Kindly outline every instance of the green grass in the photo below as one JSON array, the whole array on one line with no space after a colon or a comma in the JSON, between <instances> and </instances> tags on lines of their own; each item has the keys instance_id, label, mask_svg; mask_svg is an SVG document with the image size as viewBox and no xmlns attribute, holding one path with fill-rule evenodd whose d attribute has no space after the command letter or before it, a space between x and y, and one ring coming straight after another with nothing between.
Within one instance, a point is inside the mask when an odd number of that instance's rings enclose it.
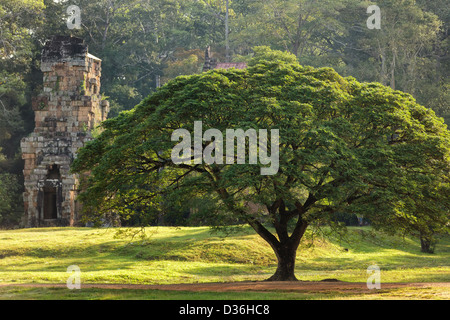
<instances>
[{"instance_id":1,"label":"green grass","mask_svg":"<svg viewBox=\"0 0 450 320\"><path fill-rule=\"evenodd\" d=\"M435 300L450 299L448 290L441 288L428 288L426 289L408 288L385 290L375 290L368 293L354 292L339 292L335 291L323 292L285 292L281 291L267 292L194 292L178 291L118 289L93 289L71 290L63 288L34 288L12 287L0 287L0 300L8 300L12 299L17 300L78 300L344 300L392 300L399 299L404 300L411 299L415 300L422 299L431 299Z\"/></svg>"},{"instance_id":2,"label":"green grass","mask_svg":"<svg viewBox=\"0 0 450 320\"><path fill-rule=\"evenodd\" d=\"M271 248L249 228L244 228L237 233L227 237L211 233L208 227L183 228L167 227L146 228L148 238L144 240L116 237L117 229L70 228L53 228L6 230L0 230L0 283L66 283L69 275L66 271L68 266L77 265L81 270L81 283L166 284L173 283L222 282L267 279L276 269L276 260ZM355 282L367 282L367 266L377 264L381 269L381 282L444 282L450 280L450 241L448 237L440 239L435 254L421 253L419 239L395 237L373 232L369 227L359 228L350 228L347 240L315 238L313 242L311 232L303 239L297 255L296 274L300 280L321 280L330 278ZM0 298L28 296L41 292L41 296L63 296L68 299L76 297L78 293L65 289L0 287ZM82 291L86 298L101 299L132 298L139 294L144 299L163 296L150 291L144 294L129 290L111 290L87 289ZM342 293L312 294L280 293L273 296L287 299L353 297ZM266 293L255 293L255 299L267 299ZM172 298L183 297L182 293L166 293ZM234 293L233 298L240 299L241 293ZM375 297L382 298L384 293L379 291ZM397 293L404 297L406 288ZM242 297L248 297L248 293L242 293ZM193 296L201 297L200 293ZM191 293L184 295L192 297Z\"/></svg>"},{"instance_id":3,"label":"green grass","mask_svg":"<svg viewBox=\"0 0 450 320\"><path fill-rule=\"evenodd\" d=\"M197 292L175 291L148 290L116 289L93 289L71 290L60 288L22 288L14 287L0 288L0 299L4 299L27 300L31 299L48 300L298 300L300 299L305 300L328 299L331 297L343 297L342 293L333 292L323 294L284 292ZM349 297L352 295L344 295Z\"/></svg>"}]
</instances>

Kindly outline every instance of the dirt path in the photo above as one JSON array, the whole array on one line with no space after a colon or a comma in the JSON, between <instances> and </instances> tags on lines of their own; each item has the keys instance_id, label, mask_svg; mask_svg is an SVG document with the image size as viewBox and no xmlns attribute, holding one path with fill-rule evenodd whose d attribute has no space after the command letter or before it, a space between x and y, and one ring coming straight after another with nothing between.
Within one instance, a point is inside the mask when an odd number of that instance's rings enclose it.
<instances>
[{"instance_id":1,"label":"dirt path","mask_svg":"<svg viewBox=\"0 0 450 320\"><path fill-rule=\"evenodd\" d=\"M250 291L279 291L302 292L340 291L365 292L369 291L365 283L330 281L299 281L297 282L241 282L219 283L183 284L155 285L131 284L81 284L81 288L121 289L167 290L196 292L201 291L217 292ZM381 283L381 290L385 289L406 288L435 288L437 287L446 288L450 291L450 282L442 282L434 283ZM0 284L0 287L6 286L19 287L45 287L54 288L58 287L65 288L67 284L13 284Z\"/></svg>"}]
</instances>

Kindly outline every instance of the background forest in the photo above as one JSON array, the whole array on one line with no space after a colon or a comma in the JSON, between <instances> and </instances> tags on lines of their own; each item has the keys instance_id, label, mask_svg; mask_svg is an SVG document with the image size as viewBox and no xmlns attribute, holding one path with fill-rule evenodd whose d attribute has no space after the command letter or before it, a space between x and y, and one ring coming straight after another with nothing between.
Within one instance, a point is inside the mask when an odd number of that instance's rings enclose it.
<instances>
[{"instance_id":1,"label":"background forest","mask_svg":"<svg viewBox=\"0 0 450 320\"><path fill-rule=\"evenodd\" d=\"M0 0L0 225L7 227L18 225L23 214L22 192L23 176L19 144L21 139L34 129L34 115L31 108L31 98L42 91L42 74L40 70L40 57L42 46L51 35L71 35L83 38L89 47L89 52L102 59L102 91L111 103L110 117L116 117L120 111L131 109L160 85L177 76L198 73L202 70L205 48L210 45L215 58L222 62L229 61L237 62L248 61L252 55L252 47L263 45L295 54L301 64L317 67L331 67L344 76L353 76L359 81L378 82L413 95L420 104L432 109L450 123L450 73L449 31L450 9L446 0L380 0L376 1L346 0L66 0ZM368 17L367 8L374 3L381 8L381 29L369 29L366 24ZM67 7L77 5L81 10L81 28L70 30L67 26Z\"/></svg>"}]
</instances>

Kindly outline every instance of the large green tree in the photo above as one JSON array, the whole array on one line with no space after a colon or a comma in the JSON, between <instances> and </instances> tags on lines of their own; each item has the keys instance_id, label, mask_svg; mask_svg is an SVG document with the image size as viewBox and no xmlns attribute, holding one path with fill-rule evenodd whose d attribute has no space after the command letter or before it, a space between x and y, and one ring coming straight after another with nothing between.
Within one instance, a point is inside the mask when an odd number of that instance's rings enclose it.
<instances>
[{"instance_id":1,"label":"large green tree","mask_svg":"<svg viewBox=\"0 0 450 320\"><path fill-rule=\"evenodd\" d=\"M18 1L6 0L0 0L0 111L0 145L8 159L14 158L20 140L25 131L23 119L27 113L26 108L26 101L27 89L26 77L29 72L33 54L34 47L32 33L39 27L40 23L38 15L42 12L43 6L42 1L38 1L22 0Z\"/></svg>"},{"instance_id":2,"label":"large green tree","mask_svg":"<svg viewBox=\"0 0 450 320\"><path fill-rule=\"evenodd\" d=\"M41 15L44 5L43 0L0 0L0 224L9 226L18 223L23 212L23 205L21 196L22 188L20 184L23 167L19 152L19 146L21 138L32 129L33 117L28 97L32 86L29 80L36 50L34 39L37 29L42 26Z\"/></svg>"},{"instance_id":3,"label":"large green tree","mask_svg":"<svg viewBox=\"0 0 450 320\"><path fill-rule=\"evenodd\" d=\"M294 268L297 249L307 227L314 224L334 223L336 214L361 214L370 219L375 227L393 230L432 220L448 224L448 199L450 135L442 121L430 110L417 104L411 96L376 83L359 83L352 78L343 78L329 68L316 69L301 66L293 55L256 47L256 54L246 70L217 70L197 75L178 77L144 100L133 109L105 122L103 133L80 151L73 165L74 172L91 172L81 196L86 214L92 219L113 212L124 217L132 215L149 216L157 214L163 199L203 197L215 200L214 206L209 208L209 215L221 219L223 223L246 222L272 247L278 260L278 268L270 280L295 280ZM178 141L171 141L174 130L182 128L193 134L196 121L202 121L203 130L216 129L225 134L227 129L279 130L279 154L273 144L269 151L279 156L279 170L274 175L262 175L260 169L268 166L259 158L258 163L229 164L225 161L175 164L170 154ZM220 154L218 137L213 148L211 137L203 140L202 147L215 155Z\"/></svg>"}]
</instances>

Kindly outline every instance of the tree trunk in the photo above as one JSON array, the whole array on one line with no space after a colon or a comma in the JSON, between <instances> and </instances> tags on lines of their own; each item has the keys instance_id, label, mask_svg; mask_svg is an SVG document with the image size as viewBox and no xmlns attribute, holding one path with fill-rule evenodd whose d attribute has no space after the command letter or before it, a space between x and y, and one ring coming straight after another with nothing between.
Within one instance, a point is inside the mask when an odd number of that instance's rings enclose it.
<instances>
[{"instance_id":1,"label":"tree trunk","mask_svg":"<svg viewBox=\"0 0 450 320\"><path fill-rule=\"evenodd\" d=\"M296 202L296 211L286 212L283 200L278 201L270 208L268 208L272 216L274 216L274 212L278 207L280 211L279 219L273 219L273 223L277 232L278 238L267 229L256 219L252 217L248 217L247 221L260 236L271 246L275 253L278 261L277 269L274 275L270 277L267 281L296 281L295 272L295 265L296 253L301 240L308 226L308 223L302 219L302 215L305 211L303 210L316 201L315 197L310 195L304 206ZM294 229L290 236L288 234L288 222L290 218L290 217L299 216Z\"/></svg>"},{"instance_id":2,"label":"tree trunk","mask_svg":"<svg viewBox=\"0 0 450 320\"><path fill-rule=\"evenodd\" d=\"M421 252L428 253L434 253L435 247L435 241L431 235L425 235L421 234L420 236L421 246Z\"/></svg>"},{"instance_id":3,"label":"tree trunk","mask_svg":"<svg viewBox=\"0 0 450 320\"><path fill-rule=\"evenodd\" d=\"M298 280L295 275L295 265L296 253L301 240L307 228L308 223L299 218L295 228L291 235L292 236L287 237L287 228L283 228L284 232L279 234L280 239L282 240L275 243L270 243L272 248L275 252L278 262L277 268L275 274L266 281L296 281Z\"/></svg>"},{"instance_id":4,"label":"tree trunk","mask_svg":"<svg viewBox=\"0 0 450 320\"><path fill-rule=\"evenodd\" d=\"M276 271L267 281L298 281L294 273L295 269L295 265L296 253L298 245L288 244L283 245L279 245L276 249L274 248L277 257L278 263Z\"/></svg>"},{"instance_id":5,"label":"tree trunk","mask_svg":"<svg viewBox=\"0 0 450 320\"><path fill-rule=\"evenodd\" d=\"M229 0L226 0L226 9L225 28L225 35L226 53L226 62L230 62L230 56L229 37Z\"/></svg>"}]
</instances>

